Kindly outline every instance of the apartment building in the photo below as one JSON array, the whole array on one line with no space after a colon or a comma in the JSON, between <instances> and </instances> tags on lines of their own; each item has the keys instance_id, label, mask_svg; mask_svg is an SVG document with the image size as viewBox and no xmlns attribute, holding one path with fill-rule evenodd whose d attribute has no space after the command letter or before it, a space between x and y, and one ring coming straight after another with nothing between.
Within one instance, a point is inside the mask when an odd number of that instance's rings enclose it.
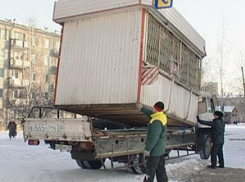
<instances>
[{"instance_id":1,"label":"apartment building","mask_svg":"<svg viewBox=\"0 0 245 182\"><path fill-rule=\"evenodd\" d=\"M34 27L24 25L11 21L0 20L0 128L6 128L6 126L11 119L19 119L25 116L32 106L37 105L52 105L54 94L56 76L60 42L60 33Z\"/></svg>"}]
</instances>

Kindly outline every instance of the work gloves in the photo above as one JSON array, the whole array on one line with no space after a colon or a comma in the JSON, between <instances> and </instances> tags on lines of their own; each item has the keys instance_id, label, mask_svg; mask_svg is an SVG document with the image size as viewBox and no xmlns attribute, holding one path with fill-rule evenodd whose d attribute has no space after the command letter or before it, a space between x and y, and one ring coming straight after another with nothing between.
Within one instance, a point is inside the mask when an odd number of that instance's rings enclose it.
<instances>
[{"instance_id":1,"label":"work gloves","mask_svg":"<svg viewBox=\"0 0 245 182\"><path fill-rule=\"evenodd\" d=\"M136 103L136 108L140 110L141 110L143 106L141 106L143 105L139 102Z\"/></svg>"},{"instance_id":2,"label":"work gloves","mask_svg":"<svg viewBox=\"0 0 245 182\"><path fill-rule=\"evenodd\" d=\"M143 153L145 157L149 157L150 156L150 152L146 150L145 149Z\"/></svg>"}]
</instances>

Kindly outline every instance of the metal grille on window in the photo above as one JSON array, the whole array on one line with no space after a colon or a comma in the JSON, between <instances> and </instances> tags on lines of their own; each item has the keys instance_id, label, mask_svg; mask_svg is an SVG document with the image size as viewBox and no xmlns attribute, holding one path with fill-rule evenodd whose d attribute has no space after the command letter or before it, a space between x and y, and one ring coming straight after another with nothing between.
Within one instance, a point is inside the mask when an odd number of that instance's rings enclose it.
<instances>
[{"instance_id":1,"label":"metal grille on window","mask_svg":"<svg viewBox=\"0 0 245 182\"><path fill-rule=\"evenodd\" d=\"M201 60L196 54L171 32L163 25L158 22L158 20L149 13L147 17L148 17L147 32L147 42L146 40L147 47L145 55L146 55L146 63L152 66L152 67L157 66L163 71L174 76L178 80L185 85L197 90L200 90L200 85L199 81L201 72L199 64Z\"/></svg>"}]
</instances>

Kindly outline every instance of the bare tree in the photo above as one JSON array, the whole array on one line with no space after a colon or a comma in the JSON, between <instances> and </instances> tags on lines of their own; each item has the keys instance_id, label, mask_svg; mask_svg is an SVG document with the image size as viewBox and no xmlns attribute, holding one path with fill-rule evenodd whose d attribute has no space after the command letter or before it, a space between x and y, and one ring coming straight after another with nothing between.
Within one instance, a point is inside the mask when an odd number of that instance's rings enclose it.
<instances>
[{"instance_id":1,"label":"bare tree","mask_svg":"<svg viewBox=\"0 0 245 182\"><path fill-rule=\"evenodd\" d=\"M27 18L27 22L29 27L36 27L37 25L37 18L36 18L33 16L28 16Z\"/></svg>"},{"instance_id":2,"label":"bare tree","mask_svg":"<svg viewBox=\"0 0 245 182\"><path fill-rule=\"evenodd\" d=\"M0 131L4 129L5 127L5 126L4 122L0 122ZM0 110L0 118L4 118L4 110Z\"/></svg>"},{"instance_id":3,"label":"bare tree","mask_svg":"<svg viewBox=\"0 0 245 182\"><path fill-rule=\"evenodd\" d=\"M52 106L53 102L53 100L49 100L47 96L44 88L43 85L37 84L33 84L32 88L29 92L29 88L24 89L18 97L19 98L15 98L10 101L11 108L16 112L18 113L18 117L20 118L24 118L28 117L29 112L30 112L32 107L37 106Z\"/></svg>"},{"instance_id":4,"label":"bare tree","mask_svg":"<svg viewBox=\"0 0 245 182\"><path fill-rule=\"evenodd\" d=\"M230 45L226 32L226 28L224 19L223 18L223 22L218 34L216 50L212 51L214 52L209 53L209 57L204 59L203 62L203 70L204 80L208 82L216 80L215 81L219 82L220 86L220 92L223 98L224 94L224 86L229 86L226 81L230 79L229 71L225 69L224 65L227 65L228 61L229 60L227 60L230 49Z\"/></svg>"}]
</instances>

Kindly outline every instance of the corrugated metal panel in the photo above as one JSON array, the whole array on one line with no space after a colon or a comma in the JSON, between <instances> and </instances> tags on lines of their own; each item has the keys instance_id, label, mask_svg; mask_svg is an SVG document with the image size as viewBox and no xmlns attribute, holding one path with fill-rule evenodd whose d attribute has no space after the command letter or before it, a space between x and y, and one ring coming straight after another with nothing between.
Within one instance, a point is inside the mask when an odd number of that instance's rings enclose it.
<instances>
[{"instance_id":1,"label":"corrugated metal panel","mask_svg":"<svg viewBox=\"0 0 245 182\"><path fill-rule=\"evenodd\" d=\"M187 90L179 85L178 85L165 77L161 75L159 75L158 81L157 81L152 85L150 85L142 86L141 98L141 102L146 105L151 106L152 106L158 101L163 101L165 105L165 110L169 110L168 111L167 113L184 120L185 118L190 122L196 123L196 119L198 104L198 98L195 94L190 94L190 91ZM188 111L188 107L190 100L190 95L192 95L190 107L189 112L187 115Z\"/></svg>"},{"instance_id":2,"label":"corrugated metal panel","mask_svg":"<svg viewBox=\"0 0 245 182\"><path fill-rule=\"evenodd\" d=\"M56 105L99 104L132 103L136 102L137 98L138 81L141 32L141 23L142 13L141 9L136 9L134 10L126 10L97 17L82 19L75 21L65 23L64 28L62 48L59 69L58 81L56 97Z\"/></svg>"},{"instance_id":3,"label":"corrugated metal panel","mask_svg":"<svg viewBox=\"0 0 245 182\"><path fill-rule=\"evenodd\" d=\"M83 0L69 0L65 1L59 1L55 3L54 17L53 18L55 21L59 22L61 19L69 17L83 15L83 14L92 13L100 11L110 10L111 9L124 7L134 5L139 4L139 0L105 0L101 1Z\"/></svg>"}]
</instances>

